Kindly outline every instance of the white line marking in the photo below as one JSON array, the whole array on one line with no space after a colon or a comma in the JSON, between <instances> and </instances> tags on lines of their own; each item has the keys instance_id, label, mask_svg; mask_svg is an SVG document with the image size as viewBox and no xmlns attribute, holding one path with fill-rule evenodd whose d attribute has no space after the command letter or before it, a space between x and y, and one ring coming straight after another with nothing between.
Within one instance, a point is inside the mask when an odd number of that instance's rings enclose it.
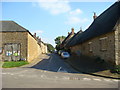
<instances>
[{"instance_id":1,"label":"white line marking","mask_svg":"<svg viewBox=\"0 0 120 90\"><path fill-rule=\"evenodd\" d=\"M101 79L93 78L93 80L100 81L101 81Z\"/></svg>"},{"instance_id":2,"label":"white line marking","mask_svg":"<svg viewBox=\"0 0 120 90\"><path fill-rule=\"evenodd\" d=\"M109 79L102 79L105 81L111 82L111 80Z\"/></svg>"},{"instance_id":3,"label":"white line marking","mask_svg":"<svg viewBox=\"0 0 120 90\"><path fill-rule=\"evenodd\" d=\"M1 73L4 74L12 74L10 73Z\"/></svg>"},{"instance_id":4,"label":"white line marking","mask_svg":"<svg viewBox=\"0 0 120 90\"><path fill-rule=\"evenodd\" d=\"M57 72L59 72L62 67L60 67Z\"/></svg>"},{"instance_id":5,"label":"white line marking","mask_svg":"<svg viewBox=\"0 0 120 90\"><path fill-rule=\"evenodd\" d=\"M15 74L11 74L9 75L13 75Z\"/></svg>"},{"instance_id":6,"label":"white line marking","mask_svg":"<svg viewBox=\"0 0 120 90\"><path fill-rule=\"evenodd\" d=\"M88 81L92 79L88 78L83 78L83 80L88 80Z\"/></svg>"},{"instance_id":7,"label":"white line marking","mask_svg":"<svg viewBox=\"0 0 120 90\"><path fill-rule=\"evenodd\" d=\"M64 75L63 79L68 80L69 80L69 77L65 77Z\"/></svg>"},{"instance_id":8,"label":"white line marking","mask_svg":"<svg viewBox=\"0 0 120 90\"><path fill-rule=\"evenodd\" d=\"M1 73L4 74L8 74L6 73Z\"/></svg>"},{"instance_id":9,"label":"white line marking","mask_svg":"<svg viewBox=\"0 0 120 90\"><path fill-rule=\"evenodd\" d=\"M49 64L51 62L53 57L50 57Z\"/></svg>"},{"instance_id":10,"label":"white line marking","mask_svg":"<svg viewBox=\"0 0 120 90\"><path fill-rule=\"evenodd\" d=\"M112 80L116 82L120 81L120 80Z\"/></svg>"},{"instance_id":11,"label":"white line marking","mask_svg":"<svg viewBox=\"0 0 120 90\"><path fill-rule=\"evenodd\" d=\"M41 75L41 78L47 78L47 76L45 75Z\"/></svg>"},{"instance_id":12,"label":"white line marking","mask_svg":"<svg viewBox=\"0 0 120 90\"><path fill-rule=\"evenodd\" d=\"M56 79L59 77L55 76Z\"/></svg>"}]
</instances>

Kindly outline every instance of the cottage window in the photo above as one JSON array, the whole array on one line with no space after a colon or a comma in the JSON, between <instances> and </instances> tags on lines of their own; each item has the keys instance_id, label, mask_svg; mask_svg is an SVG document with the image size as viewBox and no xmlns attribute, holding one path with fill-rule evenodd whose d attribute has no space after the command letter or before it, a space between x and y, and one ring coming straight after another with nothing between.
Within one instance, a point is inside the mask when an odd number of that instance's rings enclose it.
<instances>
[{"instance_id":1,"label":"cottage window","mask_svg":"<svg viewBox=\"0 0 120 90\"><path fill-rule=\"evenodd\" d=\"M101 38L99 39L100 43L100 50L102 51L106 51L107 49L108 44L107 46L108 42L107 41L107 37L103 37L105 38Z\"/></svg>"},{"instance_id":2,"label":"cottage window","mask_svg":"<svg viewBox=\"0 0 120 90\"><path fill-rule=\"evenodd\" d=\"M92 42L89 42L88 45L90 53L91 52L93 51L92 46Z\"/></svg>"}]
</instances>

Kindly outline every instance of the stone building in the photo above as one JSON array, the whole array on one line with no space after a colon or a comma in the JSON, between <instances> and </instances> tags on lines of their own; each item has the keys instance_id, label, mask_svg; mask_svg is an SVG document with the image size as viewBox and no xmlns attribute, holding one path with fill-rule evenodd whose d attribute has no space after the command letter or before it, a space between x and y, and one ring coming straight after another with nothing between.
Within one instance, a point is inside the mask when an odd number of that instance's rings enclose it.
<instances>
[{"instance_id":1,"label":"stone building","mask_svg":"<svg viewBox=\"0 0 120 90\"><path fill-rule=\"evenodd\" d=\"M92 57L99 57L104 60L115 65L120 65L120 1L116 2L110 7L106 10L100 15L99 14L98 18L94 12L94 19L93 23L89 26L87 30L86 30L82 33L77 33L69 42L66 46L66 48L70 48L71 52L78 55L84 55Z\"/></svg>"},{"instance_id":2,"label":"stone building","mask_svg":"<svg viewBox=\"0 0 120 90\"><path fill-rule=\"evenodd\" d=\"M75 35L74 28L71 28L71 32L69 33L68 31L68 36L63 40L60 46L60 49L65 49L65 46L74 35Z\"/></svg>"},{"instance_id":3,"label":"stone building","mask_svg":"<svg viewBox=\"0 0 120 90\"><path fill-rule=\"evenodd\" d=\"M43 41L42 43L41 37L40 39L38 35L37 37L35 32L33 36L34 38L38 43L40 46L42 54L48 53L47 46Z\"/></svg>"},{"instance_id":4,"label":"stone building","mask_svg":"<svg viewBox=\"0 0 120 90\"><path fill-rule=\"evenodd\" d=\"M30 32L26 29L16 23L17 22L11 21L0 21L0 25L3 25L0 28L0 36L2 36L2 38L0 38L0 51L1 49L0 58L4 61L11 61L26 60L29 62L30 62L34 59L38 57L42 52L42 50L39 44L38 43L38 42Z\"/></svg>"}]
</instances>

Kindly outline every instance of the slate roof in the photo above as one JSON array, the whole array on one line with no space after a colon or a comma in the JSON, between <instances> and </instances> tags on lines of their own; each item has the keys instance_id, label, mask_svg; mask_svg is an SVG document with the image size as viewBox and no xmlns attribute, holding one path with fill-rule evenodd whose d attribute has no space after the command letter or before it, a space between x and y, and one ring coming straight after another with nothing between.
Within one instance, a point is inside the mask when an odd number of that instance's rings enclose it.
<instances>
[{"instance_id":1,"label":"slate roof","mask_svg":"<svg viewBox=\"0 0 120 90\"><path fill-rule=\"evenodd\" d=\"M13 21L0 21L0 32L28 32L28 30L24 28L15 22Z\"/></svg>"},{"instance_id":2,"label":"slate roof","mask_svg":"<svg viewBox=\"0 0 120 90\"><path fill-rule=\"evenodd\" d=\"M73 46L84 42L88 40L104 34L111 32L115 30L114 28L117 22L120 18L120 1L119 1L117 2L116 2L110 7L106 10L100 15L96 18L87 30L86 30L82 33L78 33L72 38L71 39L67 45L65 46L68 47Z\"/></svg>"}]
</instances>

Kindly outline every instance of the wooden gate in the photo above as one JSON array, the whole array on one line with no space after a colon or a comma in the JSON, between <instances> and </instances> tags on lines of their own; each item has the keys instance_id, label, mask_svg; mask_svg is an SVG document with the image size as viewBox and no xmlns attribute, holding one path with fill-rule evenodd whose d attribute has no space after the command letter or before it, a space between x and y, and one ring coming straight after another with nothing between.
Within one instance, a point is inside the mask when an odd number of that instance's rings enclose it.
<instances>
[{"instance_id":1,"label":"wooden gate","mask_svg":"<svg viewBox=\"0 0 120 90\"><path fill-rule=\"evenodd\" d=\"M4 54L5 58L4 56L5 61L16 61L20 60L20 44L5 44L4 51L5 49L5 54L4 52L5 56Z\"/></svg>"}]
</instances>

